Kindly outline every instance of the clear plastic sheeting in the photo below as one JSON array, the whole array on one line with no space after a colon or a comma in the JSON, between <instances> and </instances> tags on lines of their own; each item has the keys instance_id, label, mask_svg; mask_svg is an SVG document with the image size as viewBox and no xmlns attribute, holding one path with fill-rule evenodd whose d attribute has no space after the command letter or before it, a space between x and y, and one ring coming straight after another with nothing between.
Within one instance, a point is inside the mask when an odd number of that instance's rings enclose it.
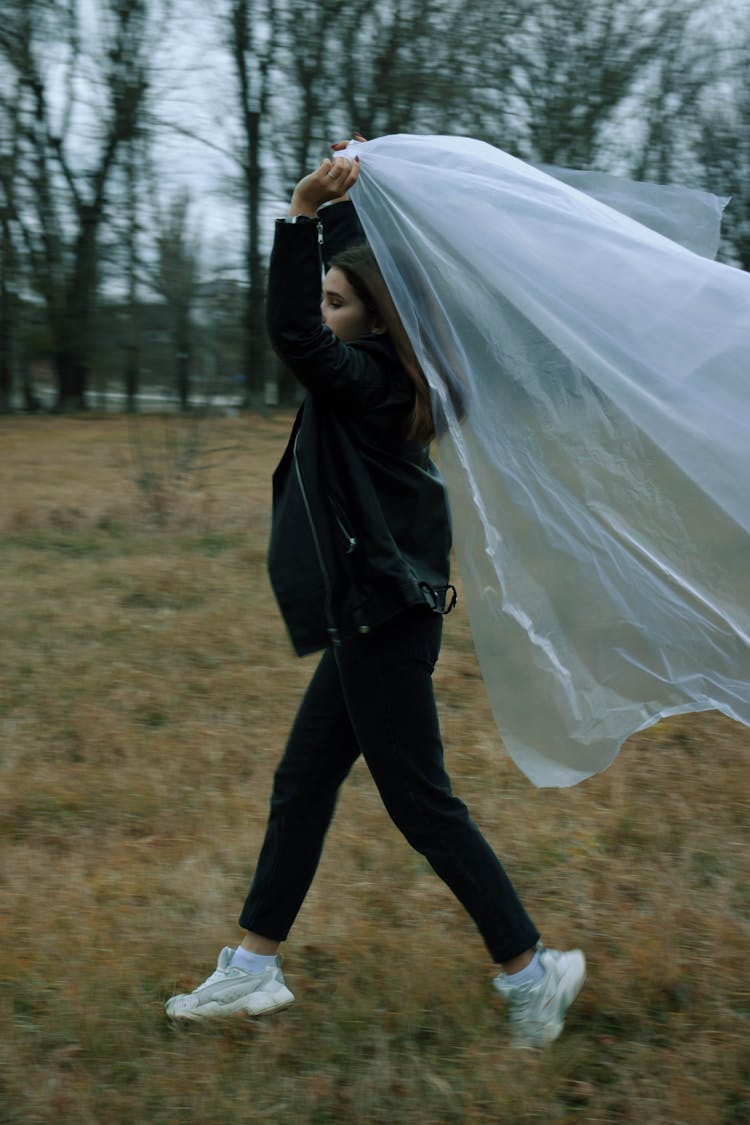
<instances>
[{"instance_id":1,"label":"clear plastic sheeting","mask_svg":"<svg viewBox=\"0 0 750 1125\"><path fill-rule=\"evenodd\" d=\"M608 766L626 737L667 715L715 708L750 726L750 276L695 253L565 182L478 141L452 137L394 136L354 145L362 170L351 196L430 384L440 422L439 457L451 500L456 551L478 657L499 730L516 764L539 786L570 785ZM715 247L723 201L701 193L643 186L629 185L626 195L664 214L653 221L707 254Z\"/></svg>"},{"instance_id":2,"label":"clear plastic sheeting","mask_svg":"<svg viewBox=\"0 0 750 1125\"><path fill-rule=\"evenodd\" d=\"M616 209L700 254L711 258L715 257L719 246L721 217L730 197L718 197L710 193L674 185L664 185L630 180L595 171L566 169L547 165L539 165L541 170Z\"/></svg>"}]
</instances>

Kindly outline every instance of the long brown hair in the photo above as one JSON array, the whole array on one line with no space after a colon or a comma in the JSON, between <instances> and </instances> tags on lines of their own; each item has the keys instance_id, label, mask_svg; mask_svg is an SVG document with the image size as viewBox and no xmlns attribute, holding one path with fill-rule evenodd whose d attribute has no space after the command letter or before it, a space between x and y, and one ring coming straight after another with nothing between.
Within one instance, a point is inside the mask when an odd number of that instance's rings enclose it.
<instances>
[{"instance_id":1,"label":"long brown hair","mask_svg":"<svg viewBox=\"0 0 750 1125\"><path fill-rule=\"evenodd\" d=\"M430 392L429 387L372 251L366 243L352 245L333 257L329 265L343 272L352 288L367 310L377 317L384 325L392 341L398 356L415 388L415 400L406 428L406 439L427 445L435 435Z\"/></svg>"}]
</instances>

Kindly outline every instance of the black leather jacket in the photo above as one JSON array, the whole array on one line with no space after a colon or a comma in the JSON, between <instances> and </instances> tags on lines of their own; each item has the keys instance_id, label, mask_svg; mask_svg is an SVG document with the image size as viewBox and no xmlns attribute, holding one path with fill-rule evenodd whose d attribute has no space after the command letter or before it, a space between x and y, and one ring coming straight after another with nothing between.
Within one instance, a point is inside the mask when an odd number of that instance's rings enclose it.
<instances>
[{"instance_id":1,"label":"black leather jacket","mask_svg":"<svg viewBox=\"0 0 750 1125\"><path fill-rule=\"evenodd\" d=\"M321 321L320 237L325 245L325 260L361 233L351 204L341 203L322 210L320 222L277 223L268 284L268 328L275 349L306 390L287 448L273 476L273 520L268 562L271 583L297 654L314 652L356 631L365 633L410 606L425 605L443 613L449 581L450 520L444 484L426 449L406 441L403 434L414 400L414 388L387 336L371 335L349 344L341 343Z\"/></svg>"}]
</instances>

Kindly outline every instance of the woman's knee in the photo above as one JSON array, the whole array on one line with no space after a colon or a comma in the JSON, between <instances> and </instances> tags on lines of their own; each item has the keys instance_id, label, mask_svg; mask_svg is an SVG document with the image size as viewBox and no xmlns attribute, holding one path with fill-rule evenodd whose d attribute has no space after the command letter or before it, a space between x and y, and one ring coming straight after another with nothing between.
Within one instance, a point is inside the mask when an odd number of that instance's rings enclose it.
<instances>
[{"instance_id":1,"label":"woman's knee","mask_svg":"<svg viewBox=\"0 0 750 1125\"><path fill-rule=\"evenodd\" d=\"M458 841L471 823L466 806L452 794L441 792L431 795L428 801L407 792L383 798L386 809L392 821L413 848L424 855L436 847L443 848L452 841Z\"/></svg>"}]
</instances>

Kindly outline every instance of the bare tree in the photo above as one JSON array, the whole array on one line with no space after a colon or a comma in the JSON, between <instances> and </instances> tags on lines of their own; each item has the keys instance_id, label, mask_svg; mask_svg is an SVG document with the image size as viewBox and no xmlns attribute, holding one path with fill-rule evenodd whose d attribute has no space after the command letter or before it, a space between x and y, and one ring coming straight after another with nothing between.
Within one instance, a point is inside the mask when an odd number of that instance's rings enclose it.
<instances>
[{"instance_id":1,"label":"bare tree","mask_svg":"<svg viewBox=\"0 0 750 1125\"><path fill-rule=\"evenodd\" d=\"M181 190L172 200L163 216L157 220L156 267L147 274L148 283L165 301L169 322L169 332L175 366L175 382L180 408L184 411L190 409L191 377L194 348L194 312L200 286L200 252L197 238L190 228L190 213L191 199L189 191Z\"/></svg>"},{"instance_id":2,"label":"bare tree","mask_svg":"<svg viewBox=\"0 0 750 1125\"><path fill-rule=\"evenodd\" d=\"M15 272L14 249L11 234L11 205L0 182L0 191L3 197L0 203L0 413L7 413L11 408L13 385L13 328L16 322L16 295L14 291Z\"/></svg>"},{"instance_id":3,"label":"bare tree","mask_svg":"<svg viewBox=\"0 0 750 1125\"><path fill-rule=\"evenodd\" d=\"M280 172L284 192L328 150L328 143L359 132L370 138L388 133L461 132L486 137L489 125L496 141L501 137L498 106L513 64L513 51L506 43L527 17L532 0L517 0L488 7L479 0L393 0L375 5L366 0L350 0L344 6L336 0L320 0L316 5L300 0L280 0L271 103L274 125L287 142L276 155L274 166Z\"/></svg>"},{"instance_id":4,"label":"bare tree","mask_svg":"<svg viewBox=\"0 0 750 1125\"><path fill-rule=\"evenodd\" d=\"M278 10L276 0L231 0L228 12L228 39L237 85L239 114L244 145L241 162L246 231L245 259L247 279L247 296L244 319L244 353L245 405L258 407L263 404L265 391L264 357L267 351L264 313L265 265L261 248L261 207L264 183L263 153L273 136L266 126L271 88L270 77L276 39Z\"/></svg>"},{"instance_id":5,"label":"bare tree","mask_svg":"<svg viewBox=\"0 0 750 1125\"><path fill-rule=\"evenodd\" d=\"M327 112L327 94L330 68L328 60L337 14L342 6L335 0L321 0L316 4L307 4L302 0L290 0L280 11L278 21L277 81L280 89L286 89L289 118L293 155L293 167L286 163L292 181L296 181L309 171L313 152L321 146L320 130L324 125Z\"/></svg>"},{"instance_id":6,"label":"bare tree","mask_svg":"<svg viewBox=\"0 0 750 1125\"><path fill-rule=\"evenodd\" d=\"M727 255L739 263L743 269L750 270L750 41L740 49L737 67L730 70L703 101L700 112L700 132L698 150L703 164L705 186L710 190L732 196L726 211L723 225Z\"/></svg>"},{"instance_id":7,"label":"bare tree","mask_svg":"<svg viewBox=\"0 0 750 1125\"><path fill-rule=\"evenodd\" d=\"M609 131L619 126L624 105L643 108L653 77L680 51L691 11L698 7L698 0L685 0L678 7L668 0L592 0L584 6L576 0L559 0L554 4L534 7L513 41L515 64L507 92L515 110L515 150L526 159L578 168L607 164Z\"/></svg>"},{"instance_id":8,"label":"bare tree","mask_svg":"<svg viewBox=\"0 0 750 1125\"><path fill-rule=\"evenodd\" d=\"M16 203L35 288L45 303L51 334L57 380L57 407L62 410L85 408L89 371L90 329L97 282L98 234L106 208L108 186L121 147L133 137L148 87L146 56L147 10L145 0L110 0L99 14L100 52L94 62L103 99L101 125L88 159L82 158L71 137L74 116L81 111L78 82L81 53L81 32L74 3L66 8L49 0L27 0L10 8L10 21L0 38L0 51L18 79L21 151L16 174L23 177L23 200ZM65 47L65 93L62 108L52 107L45 53L51 39Z\"/></svg>"},{"instance_id":9,"label":"bare tree","mask_svg":"<svg viewBox=\"0 0 750 1125\"><path fill-rule=\"evenodd\" d=\"M277 65L288 108L276 111L287 124L283 135L294 137L294 157L282 164L286 187L321 152L325 139L337 139L357 129L368 137L397 132L447 132L474 135L531 160L585 167L606 163L608 137L629 99L634 106L649 98L649 119L657 129L657 116L667 108L656 94L657 75L685 55L682 44L700 0L683 0L676 8L671 0L595 0L583 6L578 0L562 0L543 6L528 0L506 0L489 6L476 0L393 0L373 6L368 0L351 0L343 6L329 0L310 5L298 0L285 0L282 9L280 46Z\"/></svg>"},{"instance_id":10,"label":"bare tree","mask_svg":"<svg viewBox=\"0 0 750 1125\"><path fill-rule=\"evenodd\" d=\"M20 123L18 80L13 84L9 84L0 97L0 195L0 413L5 413L12 408L13 391L15 340L21 303L19 297L20 278L16 194Z\"/></svg>"},{"instance_id":11,"label":"bare tree","mask_svg":"<svg viewBox=\"0 0 750 1125\"><path fill-rule=\"evenodd\" d=\"M125 159L123 163L125 195L125 224L124 238L126 293L126 319L123 364L123 379L127 411L132 414L137 408L140 385L140 343L138 298L139 294L139 272L140 262L138 249L139 219L139 172L138 147L136 138L131 138L125 149Z\"/></svg>"},{"instance_id":12,"label":"bare tree","mask_svg":"<svg viewBox=\"0 0 750 1125\"><path fill-rule=\"evenodd\" d=\"M633 173L638 178L667 182L671 179L701 181L700 156L701 107L713 87L726 76L726 51L713 32L709 8L703 2L685 4L667 13L662 37L638 96L639 114L643 127Z\"/></svg>"},{"instance_id":13,"label":"bare tree","mask_svg":"<svg viewBox=\"0 0 750 1125\"><path fill-rule=\"evenodd\" d=\"M476 106L484 84L503 81L504 39L523 20L528 5L525 0L488 6L476 0L394 0L387 4L372 5L365 0L354 0L341 8L331 26L332 38L328 52L331 89L327 101L327 123L334 126L334 136L356 129L366 136L404 132L421 133L466 131L476 135Z\"/></svg>"}]
</instances>

